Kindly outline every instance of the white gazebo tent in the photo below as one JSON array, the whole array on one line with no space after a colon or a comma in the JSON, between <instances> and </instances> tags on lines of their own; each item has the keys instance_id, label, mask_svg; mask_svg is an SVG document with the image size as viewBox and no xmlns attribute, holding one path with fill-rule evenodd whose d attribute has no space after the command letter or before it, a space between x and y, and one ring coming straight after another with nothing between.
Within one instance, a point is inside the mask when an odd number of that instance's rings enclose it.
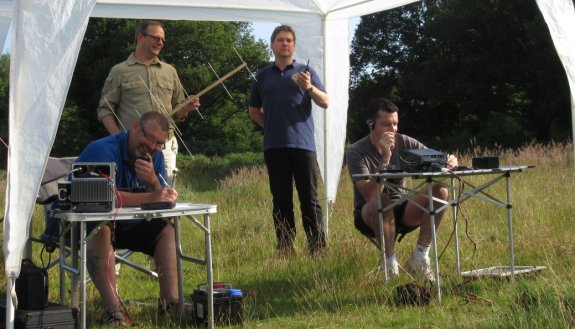
<instances>
[{"instance_id":1,"label":"white gazebo tent","mask_svg":"<svg viewBox=\"0 0 575 329\"><path fill-rule=\"evenodd\" d=\"M227 21L272 21L292 25L298 34L297 59L309 59L323 79L332 104L327 111L314 110L319 165L324 179L326 204L335 199L343 158L348 98L349 64L348 19L400 6L418 0L143 0L0 0L0 37L5 37L11 25L11 49L8 172L8 181L6 194L3 248L7 281L7 299L6 320L7 328L13 328L14 283L20 272L20 264L36 194L55 136L81 43L90 17L143 18L182 20ZM575 38L574 34L575 14L572 0L536 0L545 16L559 54L567 72L572 94L572 115L575 110Z\"/></svg>"}]
</instances>

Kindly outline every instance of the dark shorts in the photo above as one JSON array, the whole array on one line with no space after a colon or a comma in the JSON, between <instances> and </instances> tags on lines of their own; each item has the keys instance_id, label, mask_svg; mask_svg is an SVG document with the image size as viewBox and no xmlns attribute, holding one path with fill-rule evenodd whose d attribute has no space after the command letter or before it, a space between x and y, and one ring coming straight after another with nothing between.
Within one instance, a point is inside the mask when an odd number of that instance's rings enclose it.
<instances>
[{"instance_id":1,"label":"dark shorts","mask_svg":"<svg viewBox=\"0 0 575 329\"><path fill-rule=\"evenodd\" d=\"M141 252L148 255L153 256L158 236L168 223L162 219L154 219L149 221L143 220L135 225L131 226L129 230L116 230L114 246L115 249L127 249L134 251ZM113 223L109 222L106 224L111 227ZM91 231L92 227L88 229Z\"/></svg>"},{"instance_id":2,"label":"dark shorts","mask_svg":"<svg viewBox=\"0 0 575 329\"><path fill-rule=\"evenodd\" d=\"M411 227L407 227L403 225L403 217L408 201L406 201L398 205L393 208L394 213L396 233L396 237L403 234L406 234L418 228L420 226ZM354 224L356 229L360 231L364 235L370 238L376 238L375 234L371 228L363 221L361 214L361 208L354 209Z\"/></svg>"}]
</instances>

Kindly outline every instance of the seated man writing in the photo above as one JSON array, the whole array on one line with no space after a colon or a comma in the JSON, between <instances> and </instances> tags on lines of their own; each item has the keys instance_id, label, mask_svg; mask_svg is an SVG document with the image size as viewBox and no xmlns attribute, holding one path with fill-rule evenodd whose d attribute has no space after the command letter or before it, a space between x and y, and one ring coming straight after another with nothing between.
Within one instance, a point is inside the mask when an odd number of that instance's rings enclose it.
<instances>
[{"instance_id":1,"label":"seated man writing","mask_svg":"<svg viewBox=\"0 0 575 329\"><path fill-rule=\"evenodd\" d=\"M115 290L116 282L114 248L128 249L142 252L154 257L159 277L160 294L159 299L159 313L162 314L169 310L178 310L178 285L176 259L176 246L173 226L164 220L132 220L128 221L109 222L87 243L87 268L92 279L101 296L105 309L101 324L108 326L120 327L130 325L120 306L120 302ZM178 197L177 191L167 186L164 180L165 176L164 158L161 150L168 136L169 124L164 115L157 112L147 112L139 120L134 122L129 131L109 136L93 142L78 157L77 162L114 162L116 166L115 188L118 192L118 207L140 206L144 202L176 201ZM91 223L89 231L98 223Z\"/></svg>"},{"instance_id":2,"label":"seated man writing","mask_svg":"<svg viewBox=\"0 0 575 329\"><path fill-rule=\"evenodd\" d=\"M370 129L369 134L349 147L346 153L346 160L350 175L376 173L390 165L401 167L402 163L400 156L408 149L421 149L426 147L416 139L398 133L398 109L396 105L384 98L378 98L369 102L367 110L367 123ZM407 264L408 271L418 277L434 281L434 276L430 265L429 252L432 239L430 218L428 214L413 204L407 201L383 213L383 223L387 276L392 279L399 275L399 267L394 250L395 239L396 233L406 233L420 227L416 248ZM374 181L362 179L356 179L352 177L354 188L354 224L359 231L371 239L376 238L378 242L380 238L377 193L377 185ZM382 183L381 200L384 208L392 202L400 198L399 192L387 188ZM448 200L448 189L435 185L433 189L433 197ZM411 200L425 208L428 208L428 197L425 193L412 196ZM457 159L450 154L447 161L447 168L457 167ZM435 223L438 227L444 212L435 214ZM405 186L405 179L398 179L394 183L401 186ZM434 207L440 207L438 202Z\"/></svg>"}]
</instances>

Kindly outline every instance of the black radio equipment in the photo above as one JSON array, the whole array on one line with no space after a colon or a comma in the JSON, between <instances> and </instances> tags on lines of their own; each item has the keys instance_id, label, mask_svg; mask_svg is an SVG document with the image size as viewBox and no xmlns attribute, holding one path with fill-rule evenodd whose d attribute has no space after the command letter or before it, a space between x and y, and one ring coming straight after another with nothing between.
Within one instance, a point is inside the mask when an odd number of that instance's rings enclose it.
<instances>
[{"instance_id":1,"label":"black radio equipment","mask_svg":"<svg viewBox=\"0 0 575 329\"><path fill-rule=\"evenodd\" d=\"M100 162L75 162L72 168L73 169L70 200L72 204L72 209L77 212L110 212L116 208L115 180L116 168L115 163Z\"/></svg>"},{"instance_id":2,"label":"black radio equipment","mask_svg":"<svg viewBox=\"0 0 575 329\"><path fill-rule=\"evenodd\" d=\"M410 171L438 171L445 166L447 159L447 154L433 149L411 149L404 152L403 158L407 165Z\"/></svg>"}]
</instances>

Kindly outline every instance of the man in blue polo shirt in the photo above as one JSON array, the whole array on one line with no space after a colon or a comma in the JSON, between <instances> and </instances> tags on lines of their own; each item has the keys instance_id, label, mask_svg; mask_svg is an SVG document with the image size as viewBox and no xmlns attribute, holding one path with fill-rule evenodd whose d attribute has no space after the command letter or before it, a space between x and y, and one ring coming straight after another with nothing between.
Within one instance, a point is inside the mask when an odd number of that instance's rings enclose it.
<instances>
[{"instance_id":1,"label":"man in blue polo shirt","mask_svg":"<svg viewBox=\"0 0 575 329\"><path fill-rule=\"evenodd\" d=\"M102 324L106 326L121 327L129 325L115 291L116 284L115 261L113 248L128 249L141 252L153 256L159 272L160 292L159 305L163 307L161 313L169 309L178 310L178 295L175 241L173 226L162 220L134 220L118 222L106 225L87 243L87 268L104 304L105 311L102 317ZM78 157L77 162L116 162L116 170L115 184L118 198L118 207L140 206L144 202L176 201L178 197L177 191L167 186L164 181L165 175L164 157L161 151L168 136L169 124L165 116L157 112L147 112L139 120L134 122L129 131L109 136L93 142Z\"/></svg>"},{"instance_id":2,"label":"man in blue polo shirt","mask_svg":"<svg viewBox=\"0 0 575 329\"><path fill-rule=\"evenodd\" d=\"M306 64L296 63L293 58L296 38L294 30L289 26L282 25L275 28L271 37L271 48L275 56L274 62L257 73L252 86L249 107L250 117L264 129L264 156L269 176L269 183L273 198L273 217L277 240L277 248L280 254L288 256L295 254L294 243L296 232L294 220L292 184L294 180L300 201L303 225L308 240L308 250L311 255L323 254L326 244L322 224L322 213L317 194L317 162L314 138L314 126L312 118L312 101L326 110L329 100L323 85L315 71Z\"/></svg>"}]
</instances>

